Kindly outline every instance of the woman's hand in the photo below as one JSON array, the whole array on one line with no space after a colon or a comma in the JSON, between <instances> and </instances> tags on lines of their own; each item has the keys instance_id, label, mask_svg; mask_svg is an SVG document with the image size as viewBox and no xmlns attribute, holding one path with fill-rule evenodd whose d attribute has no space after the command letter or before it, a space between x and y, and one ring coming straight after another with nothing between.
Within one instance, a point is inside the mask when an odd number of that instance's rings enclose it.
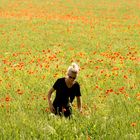
<instances>
[{"instance_id":1,"label":"woman's hand","mask_svg":"<svg viewBox=\"0 0 140 140\"><path fill-rule=\"evenodd\" d=\"M83 114L82 113L82 109L79 109L79 113Z\"/></svg>"},{"instance_id":2,"label":"woman's hand","mask_svg":"<svg viewBox=\"0 0 140 140\"><path fill-rule=\"evenodd\" d=\"M52 113L55 113L55 109L53 105L51 104L53 103L49 103L49 108Z\"/></svg>"}]
</instances>

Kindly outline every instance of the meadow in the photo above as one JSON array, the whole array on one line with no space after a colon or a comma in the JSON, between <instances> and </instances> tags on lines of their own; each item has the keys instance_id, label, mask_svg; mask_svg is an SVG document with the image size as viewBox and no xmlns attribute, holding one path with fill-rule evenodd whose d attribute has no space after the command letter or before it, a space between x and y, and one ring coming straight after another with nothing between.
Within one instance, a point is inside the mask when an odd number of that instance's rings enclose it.
<instances>
[{"instance_id":1,"label":"meadow","mask_svg":"<svg viewBox=\"0 0 140 140\"><path fill-rule=\"evenodd\" d=\"M57 140L140 140L140 4L139 0L49 0L1 0L0 3L0 139L5 140ZM73 106L73 115L72 119L61 118L50 113L48 106L47 97L48 90L52 87L57 78L65 76L67 68L72 62L76 62L80 67L80 72L77 80L81 86L83 110L82 114L78 113L75 100Z\"/></svg>"}]
</instances>

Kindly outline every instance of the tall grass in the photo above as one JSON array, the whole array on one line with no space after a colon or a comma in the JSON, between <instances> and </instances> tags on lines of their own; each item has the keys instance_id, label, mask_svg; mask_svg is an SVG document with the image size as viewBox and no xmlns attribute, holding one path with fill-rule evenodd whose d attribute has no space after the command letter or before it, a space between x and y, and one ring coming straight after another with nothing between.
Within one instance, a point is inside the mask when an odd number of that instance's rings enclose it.
<instances>
[{"instance_id":1,"label":"tall grass","mask_svg":"<svg viewBox=\"0 0 140 140\"><path fill-rule=\"evenodd\" d=\"M138 140L140 137L140 119L139 121L140 109L140 55L139 51L140 45L140 16L139 1L135 0L131 1L127 0L106 0L108 1L100 0L58 0L54 1L50 0L32 0L30 1L6 0L0 2L0 139L4 140L9 139L13 140L34 139L83 140L97 139L102 140ZM78 79L81 86L82 99L83 105L83 114L78 114L76 106L76 101L74 101L73 116L70 120L56 116L50 113L48 109L47 97L47 93L57 78L64 76L69 65L73 61L78 63L81 67Z\"/></svg>"}]
</instances>

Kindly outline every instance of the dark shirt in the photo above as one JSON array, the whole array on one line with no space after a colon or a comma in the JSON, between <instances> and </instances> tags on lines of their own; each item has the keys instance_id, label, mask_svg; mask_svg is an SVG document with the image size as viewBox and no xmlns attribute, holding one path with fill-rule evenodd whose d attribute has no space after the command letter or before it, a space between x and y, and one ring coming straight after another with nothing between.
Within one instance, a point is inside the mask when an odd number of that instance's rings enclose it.
<instances>
[{"instance_id":1,"label":"dark shirt","mask_svg":"<svg viewBox=\"0 0 140 140\"><path fill-rule=\"evenodd\" d=\"M68 88L65 81L65 78L60 78L54 83L53 87L56 91L56 95L53 103L54 107L59 107L63 106L64 107L68 106L70 102L72 103L76 95L77 96L81 96L80 87L79 83L77 82L74 83L71 88Z\"/></svg>"}]
</instances>

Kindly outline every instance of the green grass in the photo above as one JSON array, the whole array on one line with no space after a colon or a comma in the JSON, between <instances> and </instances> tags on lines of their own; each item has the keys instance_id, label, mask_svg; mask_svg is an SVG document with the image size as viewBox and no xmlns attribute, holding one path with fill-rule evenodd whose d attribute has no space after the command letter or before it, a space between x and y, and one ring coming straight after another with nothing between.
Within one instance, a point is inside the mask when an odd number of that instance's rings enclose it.
<instances>
[{"instance_id":1,"label":"green grass","mask_svg":"<svg viewBox=\"0 0 140 140\"><path fill-rule=\"evenodd\" d=\"M39 139L78 140L88 140L92 139L101 140L139 140L140 136L140 122L139 118L140 110L140 71L140 55L139 51L140 45L140 31L140 16L139 1L135 0L131 1L127 0L106 0L108 1L100 0L59 0L54 1L50 0L45 1L33 0L30 1L6 0L0 2L0 139L4 140L9 139L14 140ZM64 118L60 118L48 112L47 93L57 78L64 76L68 67L73 61L78 63L81 69L79 75L78 80L81 86L82 99L83 105L83 113L79 114L76 107L73 108L73 118L70 120ZM75 100L74 105L77 105Z\"/></svg>"}]
</instances>

